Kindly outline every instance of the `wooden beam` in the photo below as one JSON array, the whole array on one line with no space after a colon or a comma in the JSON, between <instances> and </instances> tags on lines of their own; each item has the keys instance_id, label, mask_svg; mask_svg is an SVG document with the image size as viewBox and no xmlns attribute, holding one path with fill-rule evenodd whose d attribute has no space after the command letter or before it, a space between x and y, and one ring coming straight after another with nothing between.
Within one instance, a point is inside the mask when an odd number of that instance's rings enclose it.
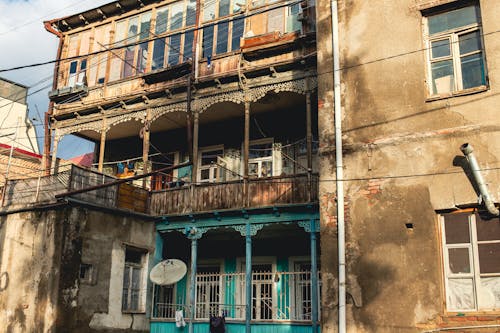
<instances>
[{"instance_id":1,"label":"wooden beam","mask_svg":"<svg viewBox=\"0 0 500 333\"><path fill-rule=\"evenodd\" d=\"M245 204L248 205L249 199L248 197L249 193L248 189L249 167L248 163L249 161L249 152L250 130L250 101L246 100L245 102L244 121L244 134L243 157L243 164L244 162L243 175L244 180L243 195Z\"/></svg>"}]
</instances>

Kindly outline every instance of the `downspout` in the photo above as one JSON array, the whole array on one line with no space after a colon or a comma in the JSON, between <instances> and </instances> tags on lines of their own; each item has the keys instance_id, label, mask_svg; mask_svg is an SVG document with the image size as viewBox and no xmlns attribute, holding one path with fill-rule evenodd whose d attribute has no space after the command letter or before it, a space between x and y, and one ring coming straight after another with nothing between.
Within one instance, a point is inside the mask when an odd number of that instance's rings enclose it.
<instances>
[{"instance_id":1,"label":"downspout","mask_svg":"<svg viewBox=\"0 0 500 333\"><path fill-rule=\"evenodd\" d=\"M44 143L43 160L44 162L42 167L45 171L46 175L50 175L51 173L50 167L51 163L50 159L51 137L50 129L49 128L50 118L53 112L54 102L50 100L48 108L48 112L45 113L44 130ZM62 52L63 40L63 34L52 26L53 21L45 21L44 26L47 31L57 36L59 39L56 62L54 69L52 89L57 89L57 81L59 69L59 61L61 57Z\"/></svg>"},{"instance_id":2,"label":"downspout","mask_svg":"<svg viewBox=\"0 0 500 333\"><path fill-rule=\"evenodd\" d=\"M473 149L471 145L465 142L460 148L462 152L466 157L472 172L474 179L475 180L480 192L480 196L485 205L485 206L489 213L495 216L500 216L500 210L496 207L483 178L477 161L473 153Z\"/></svg>"},{"instance_id":3,"label":"downspout","mask_svg":"<svg viewBox=\"0 0 500 333\"><path fill-rule=\"evenodd\" d=\"M342 131L341 124L342 120L341 109L341 96L340 91L341 87L340 72L340 59L339 36L338 13L337 0L331 0L332 31L333 68L334 88L334 111L335 133L336 169L337 214L338 246L338 326L338 333L346 333L346 281L345 268L346 264L345 259L345 231L344 208L343 168L342 139Z\"/></svg>"}]
</instances>

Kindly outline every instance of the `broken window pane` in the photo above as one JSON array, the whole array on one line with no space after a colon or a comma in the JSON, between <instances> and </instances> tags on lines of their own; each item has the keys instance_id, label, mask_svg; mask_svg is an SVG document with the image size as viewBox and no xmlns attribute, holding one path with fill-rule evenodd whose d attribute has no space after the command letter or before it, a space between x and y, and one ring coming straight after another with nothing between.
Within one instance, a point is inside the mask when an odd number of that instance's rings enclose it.
<instances>
[{"instance_id":1,"label":"broken window pane","mask_svg":"<svg viewBox=\"0 0 500 333\"><path fill-rule=\"evenodd\" d=\"M478 54L475 54L461 58L461 64L463 84L463 89L473 88L479 86L487 84L485 80L484 66L481 53Z\"/></svg>"},{"instance_id":2,"label":"broken window pane","mask_svg":"<svg viewBox=\"0 0 500 333\"><path fill-rule=\"evenodd\" d=\"M453 64L452 60L447 60L443 61L437 62L431 64L432 76L433 90L434 94L441 94L448 93L454 90L454 77Z\"/></svg>"},{"instance_id":3,"label":"broken window pane","mask_svg":"<svg viewBox=\"0 0 500 333\"><path fill-rule=\"evenodd\" d=\"M452 248L448 250L449 268L451 273L456 274L462 274L471 273L469 250L468 248Z\"/></svg>"},{"instance_id":4,"label":"broken window pane","mask_svg":"<svg viewBox=\"0 0 500 333\"><path fill-rule=\"evenodd\" d=\"M448 305L449 309L454 310L471 310L475 308L475 299L474 294L473 279L448 279Z\"/></svg>"},{"instance_id":5,"label":"broken window pane","mask_svg":"<svg viewBox=\"0 0 500 333\"><path fill-rule=\"evenodd\" d=\"M480 269L480 273L500 273L500 243L491 243L489 244L478 244L478 248Z\"/></svg>"},{"instance_id":6,"label":"broken window pane","mask_svg":"<svg viewBox=\"0 0 500 333\"><path fill-rule=\"evenodd\" d=\"M450 48L450 39L446 39L444 40L435 41L431 43L432 53L432 58L438 58L443 57L450 56L451 53Z\"/></svg>"}]
</instances>

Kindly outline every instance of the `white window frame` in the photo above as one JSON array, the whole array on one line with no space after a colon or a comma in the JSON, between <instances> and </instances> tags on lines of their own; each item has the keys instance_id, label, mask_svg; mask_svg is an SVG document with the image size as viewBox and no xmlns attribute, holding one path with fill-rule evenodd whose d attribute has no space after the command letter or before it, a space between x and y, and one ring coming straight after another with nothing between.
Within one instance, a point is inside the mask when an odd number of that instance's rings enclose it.
<instances>
[{"instance_id":1,"label":"white window frame","mask_svg":"<svg viewBox=\"0 0 500 333\"><path fill-rule=\"evenodd\" d=\"M276 275L277 269L276 257L270 256L264 256L260 257L252 257L252 265L271 265L271 272L273 278L275 273ZM252 321L258 321L262 322L276 320L276 304L278 304L277 293L277 289L273 280L272 282L272 319L262 319L258 318L258 312L260 315L260 307L258 311L256 309L256 318L253 317L253 310L252 313ZM237 288L236 293L236 299L238 300L237 304L246 304L246 288L244 283L242 283L240 288ZM242 273L246 273L246 258L237 258L237 270ZM252 293L253 291L253 269L252 271Z\"/></svg>"},{"instance_id":2,"label":"white window frame","mask_svg":"<svg viewBox=\"0 0 500 333\"><path fill-rule=\"evenodd\" d=\"M223 159L224 153L224 145L215 145L213 146L209 146L200 148L198 155L198 162L197 181L201 183L212 183L222 181L221 177L219 177L221 172L225 171L219 166L219 162ZM212 164L202 165L202 154L207 152L211 152L214 151L222 151L222 154L219 156L217 158L218 163ZM209 170L209 179L202 179L201 174L204 170Z\"/></svg>"},{"instance_id":3,"label":"white window frame","mask_svg":"<svg viewBox=\"0 0 500 333\"><path fill-rule=\"evenodd\" d=\"M488 85L484 43L482 36L482 27L478 22L464 26L430 35L429 30L428 19L435 14L424 15L423 34L426 48L427 78L427 89L429 97L447 96L471 90L486 89ZM485 75L486 84L466 89L463 88L463 81L461 63L461 58L480 53L482 56L483 68ZM432 64L436 62L444 61L446 60L452 60L453 68L453 85L450 91L441 93L433 91ZM459 48L459 36L469 33L479 31L480 41L480 50L478 50L461 55ZM432 56L432 42L449 39L450 52L449 56L434 58ZM469 5L479 7L479 3ZM455 10L459 8L452 8L449 11Z\"/></svg>"},{"instance_id":4,"label":"white window frame","mask_svg":"<svg viewBox=\"0 0 500 333\"><path fill-rule=\"evenodd\" d=\"M215 259L211 260L201 260L197 265L197 270L196 274L198 275L199 271L198 268L207 267L219 267L218 279L219 278L218 284L219 282L219 299L218 304L221 305L225 298L225 292L223 282L224 282L222 277L224 269L224 264L223 260ZM198 306L198 300L199 294L198 289L200 285L197 280L196 286L195 299L195 303L196 309ZM197 311L195 311L195 319L208 319L208 317L197 317ZM205 306L209 310L206 312L210 312L209 309L210 303L206 303ZM191 276L191 270L190 273Z\"/></svg>"},{"instance_id":5,"label":"white window frame","mask_svg":"<svg viewBox=\"0 0 500 333\"><path fill-rule=\"evenodd\" d=\"M272 147L270 156L261 157L255 158L249 158L248 163L249 172L250 174L250 164L255 163L257 164L257 176L252 175L248 177L255 178L262 178L271 177L281 172L281 170L275 170L274 156L275 152L274 145L274 138L265 138L263 139L253 140L249 142L249 150L251 150L252 145L256 145L265 144L271 143ZM271 166L270 170L271 176L262 177L262 164L265 162L270 162ZM243 168L240 173L243 174ZM244 164L242 163L242 169Z\"/></svg>"},{"instance_id":6,"label":"white window frame","mask_svg":"<svg viewBox=\"0 0 500 333\"><path fill-rule=\"evenodd\" d=\"M479 306L479 301L481 286L481 277L500 277L500 273L480 273L480 266L478 245L485 244L496 244L500 243L500 239L496 240L478 241L477 236L476 217L473 210L472 212L462 212L468 214L469 231L470 243L447 244L446 240L445 219L444 215L440 215L439 218L442 241L443 261L443 268L446 296L446 306L448 311L455 312L500 311L500 308L493 309L487 308L483 308ZM473 287L474 307L471 309L466 309L452 308L449 299L451 295L451 290L448 281L453 279L473 279ZM471 273L451 273L449 267L450 267L448 249L467 248L469 252L469 264L471 269Z\"/></svg>"}]
</instances>

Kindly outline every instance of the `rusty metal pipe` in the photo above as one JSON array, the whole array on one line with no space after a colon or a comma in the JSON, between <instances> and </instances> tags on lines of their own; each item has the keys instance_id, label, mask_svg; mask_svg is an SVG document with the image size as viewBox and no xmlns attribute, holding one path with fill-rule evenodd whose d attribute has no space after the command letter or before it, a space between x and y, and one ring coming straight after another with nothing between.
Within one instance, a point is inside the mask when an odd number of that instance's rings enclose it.
<instances>
[{"instance_id":1,"label":"rusty metal pipe","mask_svg":"<svg viewBox=\"0 0 500 333\"><path fill-rule=\"evenodd\" d=\"M496 207L487 187L474 154L472 146L468 143L464 143L460 148L460 149L467 159L468 162L475 180L480 192L480 195L489 213L495 216L500 216L500 210Z\"/></svg>"}]
</instances>

